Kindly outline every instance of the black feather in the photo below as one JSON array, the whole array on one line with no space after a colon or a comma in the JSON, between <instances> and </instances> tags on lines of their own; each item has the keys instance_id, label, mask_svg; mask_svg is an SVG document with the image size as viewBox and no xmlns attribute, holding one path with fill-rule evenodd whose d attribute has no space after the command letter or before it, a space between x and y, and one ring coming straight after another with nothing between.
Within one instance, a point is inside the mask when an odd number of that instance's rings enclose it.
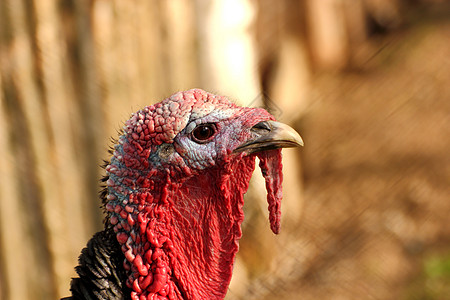
<instances>
[{"instance_id":1,"label":"black feather","mask_svg":"<svg viewBox=\"0 0 450 300\"><path fill-rule=\"evenodd\" d=\"M68 300L89 299L130 299L131 290L126 286L125 282L127 278L123 266L124 256L116 239L112 228L108 228L103 231L96 233L89 241L85 249L83 249L79 258L79 265L75 268L80 278L73 278L71 284L72 297L66 298Z\"/></svg>"}]
</instances>

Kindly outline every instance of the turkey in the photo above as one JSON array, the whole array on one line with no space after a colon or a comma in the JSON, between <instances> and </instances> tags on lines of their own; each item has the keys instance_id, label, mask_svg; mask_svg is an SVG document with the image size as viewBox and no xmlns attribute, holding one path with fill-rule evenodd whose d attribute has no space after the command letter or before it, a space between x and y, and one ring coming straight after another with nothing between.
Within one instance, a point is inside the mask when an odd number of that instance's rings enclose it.
<instances>
[{"instance_id":1,"label":"turkey","mask_svg":"<svg viewBox=\"0 0 450 300\"><path fill-rule=\"evenodd\" d=\"M298 133L289 126L275 121L274 117L262 108L239 107L225 97L212 94L199 89L177 93L161 102L144 108L133 114L123 127L123 132L111 152L112 156L106 167L105 188L101 196L106 215L104 230L95 234L82 251L76 271L79 277L72 279L71 288L72 296L66 299L223 299L227 291L241 234L241 224L244 218L243 210L244 196L254 169L256 156L260 161L259 166L266 182L270 228L275 233L279 233L281 212L280 207L282 195L281 187L282 179L281 148L301 146L303 142Z\"/></svg>"}]
</instances>

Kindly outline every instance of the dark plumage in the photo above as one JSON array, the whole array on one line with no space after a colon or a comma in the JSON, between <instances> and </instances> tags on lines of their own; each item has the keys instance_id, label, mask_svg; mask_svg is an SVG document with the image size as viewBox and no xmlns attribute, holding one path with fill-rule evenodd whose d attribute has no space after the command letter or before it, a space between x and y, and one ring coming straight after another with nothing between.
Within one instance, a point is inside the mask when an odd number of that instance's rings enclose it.
<instances>
[{"instance_id":1,"label":"dark plumage","mask_svg":"<svg viewBox=\"0 0 450 300\"><path fill-rule=\"evenodd\" d=\"M79 264L75 269L80 278L74 278L71 283L72 297L67 299L130 299L129 295L131 291L125 284L127 276L123 266L124 256L116 239L115 234L112 228L108 228L95 234L88 242L86 248L83 249L79 258Z\"/></svg>"}]
</instances>

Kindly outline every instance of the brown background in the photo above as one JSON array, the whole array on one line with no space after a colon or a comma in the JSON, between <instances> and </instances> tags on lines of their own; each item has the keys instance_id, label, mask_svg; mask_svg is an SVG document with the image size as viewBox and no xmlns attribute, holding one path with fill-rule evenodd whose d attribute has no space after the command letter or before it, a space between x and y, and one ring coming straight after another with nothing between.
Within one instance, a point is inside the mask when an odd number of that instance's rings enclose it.
<instances>
[{"instance_id":1,"label":"brown background","mask_svg":"<svg viewBox=\"0 0 450 300\"><path fill-rule=\"evenodd\" d=\"M173 0L169 1L79 0L0 0L0 299L54 299L67 295L77 257L91 235L103 227L98 195L102 159L108 159L109 136L115 137L123 122L135 110L163 99L176 91L197 87L228 96L243 105L268 107L277 118L294 126L304 136L305 146L302 150L284 149L285 174L282 233L274 237L268 226L265 193L260 177L255 176L247 196L243 238L227 299L450 299L450 5L448 1L378 0L256 0Z\"/></svg>"}]
</instances>

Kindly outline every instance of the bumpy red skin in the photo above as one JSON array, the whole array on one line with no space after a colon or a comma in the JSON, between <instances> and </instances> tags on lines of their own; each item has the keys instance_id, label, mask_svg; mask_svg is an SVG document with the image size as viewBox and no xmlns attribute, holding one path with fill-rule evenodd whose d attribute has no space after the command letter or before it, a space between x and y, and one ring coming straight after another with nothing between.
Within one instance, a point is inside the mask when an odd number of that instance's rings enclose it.
<instances>
[{"instance_id":1,"label":"bumpy red skin","mask_svg":"<svg viewBox=\"0 0 450 300\"><path fill-rule=\"evenodd\" d=\"M160 103L145 108L132 115L125 125L124 132L115 148L111 162L106 169L109 177L107 181L108 191L106 208L109 213L109 221L114 228L125 256L124 267L130 272L127 284L132 290L131 299L224 299L231 277L233 264L241 232L240 226L243 220L243 197L255 166L255 155L233 154L232 150L251 137L250 128L261 121L275 119L264 110L238 107L227 99L198 89L194 89L174 95ZM265 176L268 194L271 228L276 234L279 229L281 191L281 150L270 150L260 154L262 171ZM218 133L207 143L195 144L190 133L197 123L216 123Z\"/></svg>"}]
</instances>

